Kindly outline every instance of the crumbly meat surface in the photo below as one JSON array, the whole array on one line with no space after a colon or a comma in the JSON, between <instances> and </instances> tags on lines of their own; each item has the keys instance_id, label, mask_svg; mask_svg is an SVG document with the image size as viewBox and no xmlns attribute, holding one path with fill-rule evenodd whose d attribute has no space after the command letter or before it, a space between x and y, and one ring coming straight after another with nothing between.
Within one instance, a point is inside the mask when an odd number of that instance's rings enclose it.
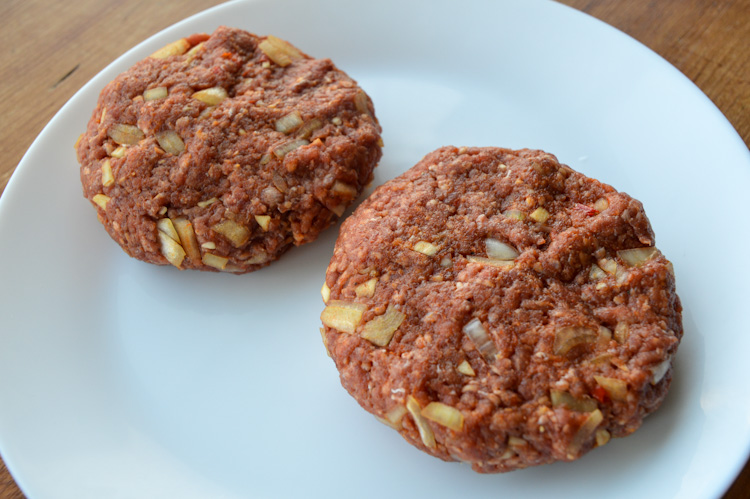
<instances>
[{"instance_id":1,"label":"crumbly meat surface","mask_svg":"<svg viewBox=\"0 0 750 499\"><path fill-rule=\"evenodd\" d=\"M356 83L327 59L313 59L279 38L256 36L241 30L221 27L211 35L196 35L174 42L117 77L102 92L87 128L76 145L84 194L94 206L109 235L131 256L155 264L172 264L183 269L220 270L241 273L252 271L270 263L292 246L312 241L342 214L372 179L372 171L381 157L380 129L370 99Z\"/></svg>"},{"instance_id":2,"label":"crumbly meat surface","mask_svg":"<svg viewBox=\"0 0 750 499\"><path fill-rule=\"evenodd\" d=\"M671 363L682 335L681 308L671 264L655 247L654 235L640 201L572 170L544 151L446 147L431 153L406 173L378 188L343 224L324 282L323 340L340 373L342 385L367 410L397 430L408 442L441 459L468 462L477 472L503 472L560 460L571 461L614 437L624 437L639 428L645 416L660 407L672 378Z\"/></svg>"}]
</instances>

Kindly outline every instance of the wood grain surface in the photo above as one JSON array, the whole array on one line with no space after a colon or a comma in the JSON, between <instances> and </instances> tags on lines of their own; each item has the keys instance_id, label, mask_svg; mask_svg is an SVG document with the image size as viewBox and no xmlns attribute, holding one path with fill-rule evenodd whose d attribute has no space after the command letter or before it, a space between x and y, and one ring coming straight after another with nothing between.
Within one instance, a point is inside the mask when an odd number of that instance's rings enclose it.
<instances>
[{"instance_id":1,"label":"wood grain surface","mask_svg":"<svg viewBox=\"0 0 750 499\"><path fill-rule=\"evenodd\" d=\"M0 9L3 28L0 32L0 124L0 194L24 153L47 122L78 89L115 58L147 37L184 18L221 2L214 0L78 0L74 3L48 0L3 0ZM561 0L566 4L589 14L625 32L655 51L685 74L718 106L739 133L746 145L750 145L750 0ZM724 499L750 499L750 464L746 466ZM0 460L0 498L21 498L25 497Z\"/></svg>"}]
</instances>

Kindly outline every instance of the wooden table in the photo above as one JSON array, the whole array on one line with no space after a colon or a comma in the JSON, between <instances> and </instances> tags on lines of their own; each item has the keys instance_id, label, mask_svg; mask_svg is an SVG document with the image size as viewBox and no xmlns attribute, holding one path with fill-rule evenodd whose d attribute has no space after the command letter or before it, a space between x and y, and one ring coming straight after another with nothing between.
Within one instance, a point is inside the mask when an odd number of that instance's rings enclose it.
<instances>
[{"instance_id":1,"label":"wooden table","mask_svg":"<svg viewBox=\"0 0 750 499\"><path fill-rule=\"evenodd\" d=\"M4 0L0 5L0 18L3 22L0 64L0 195L21 157L45 124L78 89L111 61L142 40L179 20L221 2L217 0L183 0L176 2L145 0L78 0L74 2L60 2L49 0ZM561 0L566 4L599 18L634 37L661 55L694 81L722 111L738 131L746 145L750 144L750 0ZM746 466L724 499L750 498L750 464ZM0 460L0 498L20 498L24 497Z\"/></svg>"}]
</instances>

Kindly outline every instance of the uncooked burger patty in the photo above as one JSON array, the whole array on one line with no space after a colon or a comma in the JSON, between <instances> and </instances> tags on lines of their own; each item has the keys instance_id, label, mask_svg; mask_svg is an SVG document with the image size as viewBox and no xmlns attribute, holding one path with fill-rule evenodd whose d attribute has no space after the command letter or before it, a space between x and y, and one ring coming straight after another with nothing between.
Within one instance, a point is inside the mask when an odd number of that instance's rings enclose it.
<instances>
[{"instance_id":1,"label":"uncooked burger patty","mask_svg":"<svg viewBox=\"0 0 750 499\"><path fill-rule=\"evenodd\" d=\"M286 42L272 36L260 37L241 30L221 27L211 35L194 35L166 46L116 78L102 92L87 128L77 144L84 194L96 207L101 223L130 256L156 264L172 264L180 268L248 272L270 263L291 246L309 242L341 216L370 180L381 153L380 129L369 97L328 59L313 59Z\"/></svg>"},{"instance_id":2,"label":"uncooked burger patty","mask_svg":"<svg viewBox=\"0 0 750 499\"><path fill-rule=\"evenodd\" d=\"M431 153L406 173L378 188L342 226L324 285L323 339L346 388L365 409L396 429L408 442L441 459L468 462L478 472L502 472L560 460L571 461L612 438L630 435L664 399L672 376L671 362L682 334L681 307L670 262L654 247L654 235L641 203L558 162L555 157L542 151L446 147Z\"/></svg>"}]
</instances>

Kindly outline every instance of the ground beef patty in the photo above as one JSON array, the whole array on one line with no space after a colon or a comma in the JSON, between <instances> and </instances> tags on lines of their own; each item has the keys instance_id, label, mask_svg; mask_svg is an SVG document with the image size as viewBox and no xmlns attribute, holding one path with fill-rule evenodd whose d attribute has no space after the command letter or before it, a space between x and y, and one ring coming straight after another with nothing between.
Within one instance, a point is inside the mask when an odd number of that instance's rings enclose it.
<instances>
[{"instance_id":1,"label":"ground beef patty","mask_svg":"<svg viewBox=\"0 0 750 499\"><path fill-rule=\"evenodd\" d=\"M478 472L501 472L561 460L574 460L595 446L632 433L663 401L672 377L671 361L682 335L681 307L670 262L654 247L654 236L640 202L557 162L555 157L542 151L445 147L428 155L408 172L378 188L343 224L322 292L326 307L322 315L324 343L340 372L342 384L367 410L397 430L409 442L438 458L468 462Z\"/></svg>"},{"instance_id":2,"label":"ground beef patty","mask_svg":"<svg viewBox=\"0 0 750 499\"><path fill-rule=\"evenodd\" d=\"M86 130L77 144L84 194L97 208L98 216L113 239L131 256L152 263L204 270L220 270L241 273L256 270L277 258L291 246L313 241L320 231L332 224L372 179L372 172L381 155L380 129L369 97L328 59L312 59L284 41L271 36L259 37L241 30L221 27L211 35L195 35L172 43L132 67L105 87Z\"/></svg>"}]
</instances>

